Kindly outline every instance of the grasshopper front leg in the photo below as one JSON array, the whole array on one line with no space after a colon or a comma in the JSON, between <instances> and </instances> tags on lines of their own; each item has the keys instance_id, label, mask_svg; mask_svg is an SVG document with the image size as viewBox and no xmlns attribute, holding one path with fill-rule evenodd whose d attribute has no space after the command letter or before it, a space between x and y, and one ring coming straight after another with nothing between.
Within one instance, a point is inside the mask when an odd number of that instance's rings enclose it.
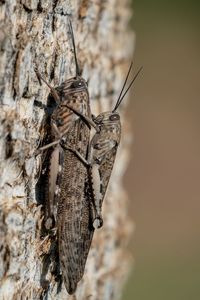
<instances>
[{"instance_id":1,"label":"grasshopper front leg","mask_svg":"<svg viewBox=\"0 0 200 300\"><path fill-rule=\"evenodd\" d=\"M94 121L90 118L86 116L80 112L78 111L74 108L66 104L64 106L63 104L63 108L65 106L73 112L78 116L82 118L86 124L92 127L97 131L95 132L99 132L100 130L99 128Z\"/></svg>"}]
</instances>

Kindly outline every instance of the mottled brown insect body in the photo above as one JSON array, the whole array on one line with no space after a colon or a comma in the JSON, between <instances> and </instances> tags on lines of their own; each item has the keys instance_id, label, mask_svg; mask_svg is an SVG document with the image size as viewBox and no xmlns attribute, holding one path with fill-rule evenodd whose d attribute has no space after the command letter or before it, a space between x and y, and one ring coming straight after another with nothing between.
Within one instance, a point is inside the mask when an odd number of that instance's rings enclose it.
<instances>
[{"instance_id":1,"label":"mottled brown insect body","mask_svg":"<svg viewBox=\"0 0 200 300\"><path fill-rule=\"evenodd\" d=\"M89 164L89 173L91 184L93 191L95 207L96 215L94 219L94 227L100 228L103 224L103 219L101 215L102 204L107 188L111 175L115 160L118 147L120 142L121 136L121 126L120 117L117 112L106 112L102 113L95 118L94 121L98 126L100 130L94 136L91 141L90 147Z\"/></svg>"},{"instance_id":2,"label":"mottled brown insect body","mask_svg":"<svg viewBox=\"0 0 200 300\"><path fill-rule=\"evenodd\" d=\"M132 63L131 63L123 86L114 108L112 111L102 113L95 118L94 119L95 124L99 127L99 132L96 132L91 141L89 149L88 161L86 162L82 158L83 162L89 166L89 180L91 185L92 193L94 200L94 204L95 216L93 222L93 226L96 228L100 228L103 224L103 219L101 213L102 209L102 205L110 178L114 164L118 147L120 142L121 134L121 125L120 116L117 111L118 108L131 86L140 72L141 67L134 77L125 92L123 93L129 75L132 67Z\"/></svg>"},{"instance_id":3,"label":"mottled brown insect body","mask_svg":"<svg viewBox=\"0 0 200 300\"><path fill-rule=\"evenodd\" d=\"M59 183L58 212L57 225L58 229L59 251L60 262L64 281L68 292L71 294L76 290L77 283L83 276L85 265L92 238L94 229L92 225L92 209L88 189L88 176L87 169L72 151L65 150L63 153L63 158L61 175L61 179ZM73 144L78 150L80 143L80 137L78 133L86 131L85 125L77 121L74 127L74 132L77 132L77 139L73 139ZM88 141L85 134L85 136L80 152L85 158L87 151Z\"/></svg>"},{"instance_id":4,"label":"mottled brown insect body","mask_svg":"<svg viewBox=\"0 0 200 300\"><path fill-rule=\"evenodd\" d=\"M48 171L47 175L48 179L45 198L45 223L47 228L52 227L52 217L56 222L60 263L62 274L66 288L69 294L73 294L76 290L77 284L83 276L85 265L92 239L94 230L92 223L93 208L91 203L88 180L88 169L71 149L76 149L86 160L90 138L90 127L85 118L91 119L91 115L87 85L84 79L80 77L76 77L66 81L56 89L58 105L54 110L51 116L51 142L39 149L45 150L48 149L49 160ZM77 111L76 115L72 110ZM85 116L82 118L78 114Z\"/></svg>"},{"instance_id":5,"label":"mottled brown insect body","mask_svg":"<svg viewBox=\"0 0 200 300\"><path fill-rule=\"evenodd\" d=\"M59 189L56 202L58 202L57 220L59 255L61 268L64 281L67 291L71 294L75 292L77 284L83 276L85 265L91 242L94 230L92 226L92 208L90 205L90 199L87 186L88 186L88 176L87 169L75 154L66 148L73 148L80 152L83 157L86 158L87 154L90 136L90 129L86 123L80 118L72 122L67 119L66 108L61 106L57 112L56 117L60 118L64 122L60 126L61 130L65 130L67 122L69 121L69 125L67 133L62 138L62 150L60 151L61 159L59 178ZM74 108L85 116L91 118L88 93L87 89L79 90L74 93L70 90L68 91L65 86L62 91L63 97L68 100L63 101L63 105L67 104ZM72 116L76 116L73 112ZM68 112L71 116L71 111Z\"/></svg>"},{"instance_id":6,"label":"mottled brown insect body","mask_svg":"<svg viewBox=\"0 0 200 300\"><path fill-rule=\"evenodd\" d=\"M69 23L74 50L76 66L76 76L66 81L56 88L52 88L41 76L36 69L37 76L44 81L50 87L52 95L58 104L51 115L50 134L50 143L40 148L40 150L44 150L48 149L49 154L48 177L48 186L46 190L46 227L50 228L52 224L51 220L53 216L56 222L60 263L63 279L67 290L69 294L73 294L77 286L83 275L86 261L94 232L94 228L101 228L103 221L101 214L102 205L113 167L121 135L121 128L120 117L117 110L125 95L136 77L133 80L123 95L122 93L129 75L132 65L130 67L123 87L113 111L102 113L92 120L88 92L86 81L80 75L79 69L76 57L75 45L71 23ZM96 131L90 143L90 129L92 125Z\"/></svg>"},{"instance_id":7,"label":"mottled brown insect body","mask_svg":"<svg viewBox=\"0 0 200 300\"><path fill-rule=\"evenodd\" d=\"M52 113L50 119L50 132L46 134L50 136L49 143L41 147L40 150L47 150L47 154L49 161L47 171L48 180L45 195L45 224L47 228L51 228L53 217L55 220L57 231L60 264L65 286L69 294L73 294L76 290L77 284L83 276L86 261L91 243L94 230L92 223L93 208L91 204L89 186L88 169L71 149L75 149L85 159L87 159L88 149L90 138L90 125L96 126L91 117L88 89L86 81L80 76L76 55L73 33L71 23L69 24L74 50L76 66L76 76L63 82L60 86L55 89L49 85L36 69L37 78L42 79L51 89L51 93L57 104Z\"/></svg>"}]
</instances>

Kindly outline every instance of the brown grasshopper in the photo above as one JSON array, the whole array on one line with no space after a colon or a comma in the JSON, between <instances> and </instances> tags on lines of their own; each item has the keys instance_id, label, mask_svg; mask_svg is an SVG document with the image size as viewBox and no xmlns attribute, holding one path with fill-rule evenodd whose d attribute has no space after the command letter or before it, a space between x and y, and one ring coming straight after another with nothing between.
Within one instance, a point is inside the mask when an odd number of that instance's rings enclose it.
<instances>
[{"instance_id":1,"label":"brown grasshopper","mask_svg":"<svg viewBox=\"0 0 200 300\"><path fill-rule=\"evenodd\" d=\"M93 221L93 225L95 228L99 228L103 225L102 212L101 214L102 205L110 178L116 156L117 150L120 142L121 134L121 127L120 116L117 110L122 101L135 80L140 72L142 68L142 66L138 71L130 83L123 95L122 94L126 85L132 66L131 62L126 78L119 96L115 106L112 111L104 112L100 114L95 118L92 119L99 129L94 135L90 143L87 160L75 149L73 150L80 159L88 168L89 181L91 190L92 190L90 194L92 195L95 209L95 217Z\"/></svg>"},{"instance_id":2,"label":"brown grasshopper","mask_svg":"<svg viewBox=\"0 0 200 300\"><path fill-rule=\"evenodd\" d=\"M39 149L39 151L49 150L48 182L46 189L46 227L51 227L51 222L52 215L56 221L58 237L59 256L63 279L67 290L69 294L73 294L76 290L77 284L83 276L85 265L92 239L94 230L92 223L94 216L94 206L92 206L92 201L89 186L88 170L79 158L70 148L75 149L83 158L87 158L90 135L90 126L94 126L98 132L96 124L92 121L90 107L88 90L86 81L81 77L76 55L76 50L72 26L69 21L69 26L73 45L76 68L76 76L67 80L55 89L49 85L36 68L36 73L39 80L43 80L47 84L51 91L51 93L57 104L51 116L51 142Z\"/></svg>"},{"instance_id":3,"label":"brown grasshopper","mask_svg":"<svg viewBox=\"0 0 200 300\"><path fill-rule=\"evenodd\" d=\"M36 69L37 77L46 83L50 89L51 93L57 104L51 116L51 142L43 146L39 150L49 150L48 182L46 196L46 226L50 228L50 222L52 215L56 221L56 225L58 234L58 240L59 256L63 279L67 290L69 294L73 294L76 290L77 284L83 276L85 265L95 228L101 227L103 223L101 212L102 204L110 177L120 139L121 131L120 116L116 111L127 92L136 78L137 74L125 92L122 96L132 65L130 67L123 87L114 109L110 112L101 113L98 117L92 120L90 108L88 91L86 81L81 77L77 59L73 32L71 23L69 23L70 32L72 37L76 67L76 76L66 81L56 88L51 87ZM90 143L90 126L95 128L96 132Z\"/></svg>"}]
</instances>

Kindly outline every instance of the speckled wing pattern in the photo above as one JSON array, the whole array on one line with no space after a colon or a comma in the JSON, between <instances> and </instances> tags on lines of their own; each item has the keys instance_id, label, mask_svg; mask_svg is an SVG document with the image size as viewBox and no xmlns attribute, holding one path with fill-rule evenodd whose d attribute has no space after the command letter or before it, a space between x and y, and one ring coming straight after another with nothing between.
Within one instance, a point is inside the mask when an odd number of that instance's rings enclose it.
<instances>
[{"instance_id":1,"label":"speckled wing pattern","mask_svg":"<svg viewBox=\"0 0 200 300\"><path fill-rule=\"evenodd\" d=\"M86 129L82 133L73 131L75 122L81 118L75 114L67 107L65 106L66 104L72 107L78 111L82 114L90 114L89 101L87 89L83 89L83 86L81 92L79 88L74 89L69 87L74 83L74 79L69 79L56 89L58 91L61 101L60 105L54 107L50 109L51 113L47 118L46 133L47 131L46 137L47 136L44 140L44 145L52 142L58 138L57 134L54 129L53 125L55 124L59 133L63 140L70 146L78 147L78 149L82 147L81 140L76 145L72 140L74 134L83 135L89 135L89 129L86 125ZM62 169L63 150L60 144L58 144L55 146L50 148L45 151L43 156L45 159L45 171L43 171L45 180L42 180L46 182L44 191L45 199L45 219L49 220L53 215L55 220L57 218L57 214L56 210L58 199L56 195L59 191L59 182L61 177ZM52 99L50 99L50 105L52 105ZM46 222L46 227L49 228L49 227ZM72 141L73 145L69 145Z\"/></svg>"},{"instance_id":2,"label":"speckled wing pattern","mask_svg":"<svg viewBox=\"0 0 200 300\"><path fill-rule=\"evenodd\" d=\"M111 175L114 163L116 156L117 151L117 147L113 147L105 156L104 159L101 164L99 169L101 181L101 190L102 198L101 207L102 205L103 199L104 199L107 188Z\"/></svg>"},{"instance_id":3,"label":"speckled wing pattern","mask_svg":"<svg viewBox=\"0 0 200 300\"><path fill-rule=\"evenodd\" d=\"M66 288L69 294L73 294L76 290L77 284L83 276L86 261L92 240L94 229L92 225L92 209L89 194L88 172L86 167L72 151L66 149L67 147L78 150L82 156L86 158L88 149L90 134L90 130L85 122L78 117L77 119L69 129L66 135L65 148L62 153L63 159L61 166L61 171L59 177L59 192L57 198L58 205L57 218L59 253L60 263L63 277ZM69 104L82 103L82 113L90 118L90 109L88 103L88 94L84 93L80 93L78 95L71 97L71 103L68 101Z\"/></svg>"},{"instance_id":4,"label":"speckled wing pattern","mask_svg":"<svg viewBox=\"0 0 200 300\"><path fill-rule=\"evenodd\" d=\"M100 133L96 133L91 143L92 143L93 153L93 163L96 163L95 162L99 165L100 185L100 192L101 196L99 206L100 204L100 209L102 208L102 204L104 199L107 188L111 175L114 164L119 143L120 143L121 133L121 126L120 121L115 127L113 131L113 126L108 124L106 126L102 126Z\"/></svg>"}]
</instances>

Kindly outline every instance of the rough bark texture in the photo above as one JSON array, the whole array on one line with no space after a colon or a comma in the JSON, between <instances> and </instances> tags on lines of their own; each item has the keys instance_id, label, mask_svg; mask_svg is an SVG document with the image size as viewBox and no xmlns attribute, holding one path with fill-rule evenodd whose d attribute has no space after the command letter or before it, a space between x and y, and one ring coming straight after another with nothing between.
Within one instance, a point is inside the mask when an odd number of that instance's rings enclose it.
<instances>
[{"instance_id":1,"label":"rough bark texture","mask_svg":"<svg viewBox=\"0 0 200 300\"><path fill-rule=\"evenodd\" d=\"M103 210L104 222L104 227L96 231L86 266L85 274L79 285L75 296L68 295L63 284L59 286L54 275L51 271L54 259L51 249L50 239L41 236L42 210L42 204L37 203L35 187L39 175L41 162L40 157L33 156L41 138L44 109L38 106L38 101L45 105L49 91L48 87L44 85L40 86L34 71L34 64L38 65L39 70L52 85L56 86L75 74L75 67L71 41L68 28L68 17L72 22L74 30L79 62L83 73L83 77L89 81L89 89L91 100L91 109L94 114L110 109L116 100L129 63L133 48L133 35L127 28L130 15L128 0L99 0L95 1L81 0L7 0L0 2L0 52L0 83L1 105L0 116L1 120L0 131L1 136L0 147L0 189L0 299L88 299L115 300L120 298L122 286L128 270L129 256L126 249L132 226L127 216L127 197L122 185L122 178L127 162L129 141L128 124L123 122L123 135L115 166ZM47 255L50 259L50 264L44 262ZM122 118L125 104L121 108Z\"/></svg>"}]
</instances>

